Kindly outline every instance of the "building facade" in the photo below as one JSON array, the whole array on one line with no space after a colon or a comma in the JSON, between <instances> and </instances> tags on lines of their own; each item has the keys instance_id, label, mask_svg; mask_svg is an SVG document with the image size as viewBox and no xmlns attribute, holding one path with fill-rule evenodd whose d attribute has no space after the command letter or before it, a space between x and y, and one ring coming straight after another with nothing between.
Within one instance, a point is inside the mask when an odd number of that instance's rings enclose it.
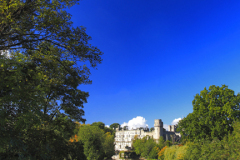
<instances>
[{"instance_id":1,"label":"building facade","mask_svg":"<svg viewBox=\"0 0 240 160\"><path fill-rule=\"evenodd\" d=\"M163 130L163 123L161 119L155 119L154 122L154 130L150 131L149 132L149 128L137 129L128 130L120 129L120 125L116 130L115 137L115 151L120 151L125 150L128 148L132 148L132 142L135 136L139 137L137 138L142 138L146 136L148 136L152 138L158 142L161 136L162 137L166 140L172 139L172 138L176 139L180 139L181 135L179 135L181 134L176 132L176 126L174 125L170 125L168 126L168 130L167 132L164 128Z\"/></svg>"}]
</instances>

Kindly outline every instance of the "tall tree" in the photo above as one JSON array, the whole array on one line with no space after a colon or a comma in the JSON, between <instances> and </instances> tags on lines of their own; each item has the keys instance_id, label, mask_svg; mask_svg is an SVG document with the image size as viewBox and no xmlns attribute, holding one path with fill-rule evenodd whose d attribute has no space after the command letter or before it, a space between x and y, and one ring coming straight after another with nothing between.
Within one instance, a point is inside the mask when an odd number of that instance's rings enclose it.
<instances>
[{"instance_id":1,"label":"tall tree","mask_svg":"<svg viewBox=\"0 0 240 160\"><path fill-rule=\"evenodd\" d=\"M31 150L31 141L36 142L28 133L36 133L36 139L41 139L37 145L44 155L45 159L60 159L67 156L67 152L57 152L59 147L67 145L66 141L59 140L66 140L72 134L72 130L67 127L73 125L72 121L85 122L83 108L83 104L87 102L88 93L80 90L78 86L82 84L90 84L92 80L89 80L90 71L88 67L94 67L102 61L101 57L102 53L98 48L88 43L91 37L86 34L84 27L79 27L73 28L71 20L71 16L65 9L77 3L79 0L4 0L0 2L0 49L1 53L7 50L10 52L10 56L0 55L0 116L1 124L0 126L1 140L0 151L9 159L15 156L30 159L36 152ZM55 134L57 141L52 138ZM65 120L59 117L68 117ZM36 131L41 129L41 133ZM37 159L42 156L41 153ZM57 155L60 157L53 157Z\"/></svg>"},{"instance_id":2,"label":"tall tree","mask_svg":"<svg viewBox=\"0 0 240 160\"><path fill-rule=\"evenodd\" d=\"M78 2L78 0L52 0L5 0L0 2L0 51L11 51L10 55L17 58L10 59L0 54L0 63L1 77L6 77L1 80L1 105L4 106L8 103L8 107L19 110L21 108L19 104L25 102L29 105L22 105L22 106L33 106L44 113L42 115L51 115L52 118L62 110L66 115L75 120L85 122L82 116L85 112L81 109L86 101L89 93L81 91L77 87L81 84L90 84L92 80L89 80L90 71L85 62L88 61L90 66L94 67L103 60L101 58L102 53L97 47L93 47L87 42L92 38L85 33L85 27L80 27L74 28L70 19L72 16L63 9L70 7ZM17 104L19 107L13 106ZM30 102L35 104L30 105Z\"/></svg>"},{"instance_id":3,"label":"tall tree","mask_svg":"<svg viewBox=\"0 0 240 160\"><path fill-rule=\"evenodd\" d=\"M181 131L181 134L186 135L189 140L210 139L210 140L215 137L221 140L224 136L233 131L233 122L240 119L240 112L239 108L240 102L240 95L235 95L233 90L229 89L227 85L218 86L212 85L208 89L204 88L200 93L201 94L196 94L192 103L193 105L193 112L186 117L178 123L179 131Z\"/></svg>"},{"instance_id":4,"label":"tall tree","mask_svg":"<svg viewBox=\"0 0 240 160\"><path fill-rule=\"evenodd\" d=\"M104 158L104 150L103 146L104 140L104 131L102 130L98 127L97 126L83 125L80 129L78 133L78 137L80 137L80 141L82 141L84 145L84 153L88 160L99 160Z\"/></svg>"}]
</instances>

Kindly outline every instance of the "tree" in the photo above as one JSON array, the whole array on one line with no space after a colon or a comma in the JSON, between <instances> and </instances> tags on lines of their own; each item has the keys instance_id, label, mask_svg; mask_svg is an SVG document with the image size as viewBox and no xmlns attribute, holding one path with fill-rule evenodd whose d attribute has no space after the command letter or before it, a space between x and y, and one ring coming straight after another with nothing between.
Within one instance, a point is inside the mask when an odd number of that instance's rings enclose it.
<instances>
[{"instance_id":1,"label":"tree","mask_svg":"<svg viewBox=\"0 0 240 160\"><path fill-rule=\"evenodd\" d=\"M219 86L211 85L208 90L206 88L194 97L193 103L193 112L186 117L178 123L179 128L178 131L181 131L181 135L186 135L189 140L194 140L207 139L211 140L215 137L221 140L224 136L233 131L233 121L239 120L240 114L239 106L240 102L240 95L235 95L233 90L229 89L226 85Z\"/></svg>"},{"instance_id":2,"label":"tree","mask_svg":"<svg viewBox=\"0 0 240 160\"><path fill-rule=\"evenodd\" d=\"M37 50L37 48L43 41L48 42L52 45L57 46L66 52L76 58L79 58L83 60L90 60L92 65L95 66L102 59L100 58L101 52L95 47L91 46L88 42L91 38L85 32L85 28L81 27L73 28L71 20L71 15L64 10L76 4L77 4L79 0L60 0L62 1L54 0L53 1L47 0L4 0L0 2L0 50L8 50L21 49L23 50L28 49L33 50Z\"/></svg>"},{"instance_id":3,"label":"tree","mask_svg":"<svg viewBox=\"0 0 240 160\"><path fill-rule=\"evenodd\" d=\"M102 145L104 142L104 132L100 128L96 126L84 125L85 126L81 126L79 131L78 136L83 143L84 149L84 153L88 160L94 160L103 159L104 157L104 152L103 145Z\"/></svg>"},{"instance_id":4,"label":"tree","mask_svg":"<svg viewBox=\"0 0 240 160\"><path fill-rule=\"evenodd\" d=\"M106 127L104 127L104 132L107 133L109 132L110 133L113 135L115 135L115 131L113 129Z\"/></svg>"},{"instance_id":5,"label":"tree","mask_svg":"<svg viewBox=\"0 0 240 160\"><path fill-rule=\"evenodd\" d=\"M90 125L81 125L81 126L78 133L79 141L81 141L83 143L84 153L88 160L101 160L105 158L103 157L111 158L114 153L115 153L114 148L114 135L110 135L112 134L110 132L104 133L104 129L100 129L98 126Z\"/></svg>"},{"instance_id":6,"label":"tree","mask_svg":"<svg viewBox=\"0 0 240 160\"><path fill-rule=\"evenodd\" d=\"M134 137L133 145L134 149L135 153L142 156L143 157L153 159L158 157L158 153L157 144L154 139L153 139L148 136L146 136L141 139L136 138L138 137Z\"/></svg>"},{"instance_id":7,"label":"tree","mask_svg":"<svg viewBox=\"0 0 240 160\"><path fill-rule=\"evenodd\" d=\"M105 139L103 144L104 154L105 152L105 157L107 157L107 159L111 159L111 157L115 154L114 145L114 135L110 135L112 134L110 132L106 132L105 135Z\"/></svg>"},{"instance_id":8,"label":"tree","mask_svg":"<svg viewBox=\"0 0 240 160\"><path fill-rule=\"evenodd\" d=\"M115 129L119 127L121 125L118 123L114 123L110 125L110 128Z\"/></svg>"},{"instance_id":9,"label":"tree","mask_svg":"<svg viewBox=\"0 0 240 160\"><path fill-rule=\"evenodd\" d=\"M124 126L123 128L124 130L128 130L128 126Z\"/></svg>"},{"instance_id":10,"label":"tree","mask_svg":"<svg viewBox=\"0 0 240 160\"><path fill-rule=\"evenodd\" d=\"M67 130L68 126L72 126L73 121L85 122L83 108L83 104L87 102L88 93L77 88L81 84L90 84L92 80L89 80L90 71L87 66L96 67L96 65L102 61L101 57L102 53L98 48L88 43L91 37L86 34L84 27L73 28L71 20L71 15L65 11L66 7L70 7L78 2L78 0L52 0L4 0L0 2L0 51L10 51L11 58L0 54L0 77L5 77L0 79L0 105L1 135L0 139L1 143L0 148L1 153L7 155L6 159L10 159L13 157L19 157L27 159L32 159L32 155L36 154L32 147L35 143L39 150L37 159L62 159L68 155L67 150L63 152L61 148L66 148L67 143L66 139L72 134L72 130ZM29 133L35 133L35 139L31 139L33 134ZM36 139L41 139L38 144ZM43 153L44 157L40 158ZM59 117L66 117L66 119Z\"/></svg>"},{"instance_id":11,"label":"tree","mask_svg":"<svg viewBox=\"0 0 240 160\"><path fill-rule=\"evenodd\" d=\"M67 7L70 7L78 2L78 0L63 0L60 2L56 1L34 0L28 0L24 1L20 0L6 0L1 2L0 9L1 20L0 21L0 51L10 50L13 57L17 54L13 52L19 51L27 60L32 65L27 65L25 60L23 61L26 72L43 72L41 76L43 76L41 80L45 82L48 80L48 84L41 85L41 87L47 85L51 87L46 91L46 98L49 103L56 104L56 99L60 100L64 103L69 103L69 104L62 105L62 109L72 105L68 102L71 99L81 99L82 102L86 102L86 98L88 97L88 93L76 89L79 84L90 84L89 75L89 68L84 65L85 61L89 61L90 66L94 67L99 63L101 63L101 59L100 55L102 54L98 48L92 46L87 42L92 38L85 33L85 27L74 28L70 19L71 15L63 10ZM66 111L71 115L79 115L76 120L83 121L85 120L80 118L84 114L83 110L76 109L76 107L82 107L81 101L76 103L75 111L64 109ZM10 76L16 72L11 73L5 69L0 71L6 74L4 76ZM66 98L61 98L55 94L60 93L62 97L64 93ZM52 85L50 83L50 79L55 78L58 80L51 81ZM62 93L63 89L68 89L68 92ZM15 65L11 62L8 67L12 67ZM59 80L60 76L65 79ZM8 83L4 81L3 86ZM4 65L4 60L0 62ZM50 71L52 70L56 71L58 69L55 73ZM56 84L56 82L61 82L61 84ZM57 89L62 89L62 91L57 91ZM55 93L51 93L50 91L55 91ZM72 97L77 95L81 97ZM48 108L43 110L47 112ZM63 86L67 83L66 87ZM54 102L49 102L53 100Z\"/></svg>"},{"instance_id":12,"label":"tree","mask_svg":"<svg viewBox=\"0 0 240 160\"><path fill-rule=\"evenodd\" d=\"M90 125L92 126L96 126L103 130L104 130L105 133L110 132L112 134L113 133L113 129L106 127L104 123L102 122L94 122Z\"/></svg>"},{"instance_id":13,"label":"tree","mask_svg":"<svg viewBox=\"0 0 240 160\"><path fill-rule=\"evenodd\" d=\"M96 126L100 128L100 129L104 129L105 128L105 124L102 122L94 122L90 125L92 126Z\"/></svg>"}]
</instances>

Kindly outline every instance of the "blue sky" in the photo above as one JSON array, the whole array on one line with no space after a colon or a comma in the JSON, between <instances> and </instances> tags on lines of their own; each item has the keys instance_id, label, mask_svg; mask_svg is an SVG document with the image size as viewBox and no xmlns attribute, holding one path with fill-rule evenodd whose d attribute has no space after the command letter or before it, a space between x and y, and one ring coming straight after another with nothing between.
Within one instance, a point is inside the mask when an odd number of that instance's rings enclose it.
<instances>
[{"instance_id":1,"label":"blue sky","mask_svg":"<svg viewBox=\"0 0 240 160\"><path fill-rule=\"evenodd\" d=\"M199 1L185 0L172 0L168 1L158 0L83 0L77 5L68 10L72 15L72 20L75 26L83 26L87 28L86 33L92 37L91 44L98 47L104 54L102 57L103 61L96 69L92 69L90 78L93 82L92 85L85 85L79 86L79 89L89 92L90 96L84 108L86 118L88 123L99 121L103 122L107 125L126 122L138 116L142 116L147 120L147 124L152 128L154 119L162 119L165 124L170 124L174 119L187 116L192 110L192 101L195 95L206 87L225 84L237 94L240 90L240 53L240 1L203 0Z\"/></svg>"}]
</instances>

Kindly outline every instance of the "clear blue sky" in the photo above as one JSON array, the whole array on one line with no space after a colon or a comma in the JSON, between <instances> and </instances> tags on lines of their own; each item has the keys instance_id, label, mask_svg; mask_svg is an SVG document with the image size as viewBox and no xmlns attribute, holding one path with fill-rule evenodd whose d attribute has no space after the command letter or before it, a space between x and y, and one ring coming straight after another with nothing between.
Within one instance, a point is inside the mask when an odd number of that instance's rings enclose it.
<instances>
[{"instance_id":1,"label":"clear blue sky","mask_svg":"<svg viewBox=\"0 0 240 160\"><path fill-rule=\"evenodd\" d=\"M188 0L84 0L79 3L81 4L73 7L68 11L72 14L72 20L75 26L85 26L87 29L86 33L92 37L91 44L98 47L104 53L102 64L98 65L97 69L92 69L90 78L93 82L92 85L83 85L78 88L82 90L88 91L90 95L84 109L86 118L88 123L99 121L103 122L107 125L126 122L137 116L145 117L148 125L152 128L154 119L162 119L165 124L171 124L174 118L184 117L192 112L192 101L195 95L205 88L214 85L218 85L225 84L237 94L240 90L240 1L236 0L229 1L213 0L200 0L198 1Z\"/></svg>"}]
</instances>

